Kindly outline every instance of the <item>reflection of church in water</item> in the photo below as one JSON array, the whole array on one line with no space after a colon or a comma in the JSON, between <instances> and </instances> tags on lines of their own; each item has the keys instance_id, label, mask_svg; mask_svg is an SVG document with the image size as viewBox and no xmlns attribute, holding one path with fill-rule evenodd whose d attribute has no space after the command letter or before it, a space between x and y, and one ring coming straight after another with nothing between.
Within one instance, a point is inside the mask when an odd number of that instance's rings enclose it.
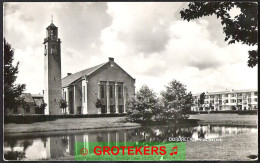
<instances>
[{"instance_id":1,"label":"reflection of church in water","mask_svg":"<svg viewBox=\"0 0 260 163\"><path fill-rule=\"evenodd\" d=\"M80 155L80 153L75 153L75 151L80 151L80 149L77 149L77 146L75 147L76 142L84 142L84 148L88 149L90 153L95 149L89 149L90 147L88 142L102 142L106 143L103 145L113 146L118 144L115 143L122 142L127 142L127 133L125 132L115 131L117 132L101 132L97 134L95 133L88 133L73 135L75 134L63 136L57 136L48 138L47 143L49 146L50 150L46 150L51 152L47 154L47 158L57 158L61 157L66 156Z\"/></svg>"}]
</instances>

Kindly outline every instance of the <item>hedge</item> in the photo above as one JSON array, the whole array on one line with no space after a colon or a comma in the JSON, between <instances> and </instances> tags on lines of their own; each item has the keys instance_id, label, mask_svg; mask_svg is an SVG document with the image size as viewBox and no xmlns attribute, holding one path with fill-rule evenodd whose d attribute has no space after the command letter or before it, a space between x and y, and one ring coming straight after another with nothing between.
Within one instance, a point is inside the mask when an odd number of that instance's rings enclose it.
<instances>
[{"instance_id":1,"label":"hedge","mask_svg":"<svg viewBox=\"0 0 260 163\"><path fill-rule=\"evenodd\" d=\"M5 124L9 123L26 124L37 122L51 121L59 119L70 118L90 118L107 117L122 117L127 115L125 114L89 114L85 115L5 115L4 118L4 122Z\"/></svg>"}]
</instances>

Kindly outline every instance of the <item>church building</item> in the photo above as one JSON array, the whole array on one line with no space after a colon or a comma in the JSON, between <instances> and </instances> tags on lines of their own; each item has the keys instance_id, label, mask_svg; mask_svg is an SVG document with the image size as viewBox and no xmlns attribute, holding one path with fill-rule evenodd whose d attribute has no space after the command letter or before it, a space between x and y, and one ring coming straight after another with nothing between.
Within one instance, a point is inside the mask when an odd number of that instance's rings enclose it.
<instances>
[{"instance_id":1,"label":"church building","mask_svg":"<svg viewBox=\"0 0 260 163\"><path fill-rule=\"evenodd\" d=\"M118 65L114 62L114 58L109 58L108 62L89 68L73 74L68 74L68 76L62 79L62 88L63 98L67 101L69 106L65 113L70 114L83 114L120 113L126 113L126 102L135 97L135 79L133 78ZM97 99L101 100L101 108L96 108Z\"/></svg>"},{"instance_id":2,"label":"church building","mask_svg":"<svg viewBox=\"0 0 260 163\"><path fill-rule=\"evenodd\" d=\"M45 88L44 91L44 100L47 105L45 110L45 114L59 115L62 114L101 114L122 113L126 113L128 101L135 97L135 79L132 77L117 64L114 60L114 58L109 58L107 62L72 74L70 73L61 80L61 42L58 36L58 28L52 23L47 28L47 35L44 41L45 50L44 55ZM69 106L64 110L59 107L59 102L63 98ZM96 104L97 100L101 102L101 107L97 108Z\"/></svg>"}]
</instances>

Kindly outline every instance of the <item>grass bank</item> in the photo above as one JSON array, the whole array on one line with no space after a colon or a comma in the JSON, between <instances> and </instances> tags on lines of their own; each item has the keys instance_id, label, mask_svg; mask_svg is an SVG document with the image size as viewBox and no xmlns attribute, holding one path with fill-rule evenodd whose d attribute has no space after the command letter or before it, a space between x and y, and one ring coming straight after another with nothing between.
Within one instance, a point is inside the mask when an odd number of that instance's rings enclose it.
<instances>
[{"instance_id":1,"label":"grass bank","mask_svg":"<svg viewBox=\"0 0 260 163\"><path fill-rule=\"evenodd\" d=\"M125 117L97 117L95 118L69 118L59 119L51 121L41 122L37 122L29 124L18 124L12 123L4 124L4 132L6 136L6 134L21 133L43 132L54 131L70 131L75 130L94 129L128 127L137 127L141 125L137 123L123 122ZM194 115L190 115L190 121L195 123L195 119L197 124L204 125L212 124L213 125L223 125L246 126L257 126L257 119L258 121L257 115L249 115L227 114L196 114Z\"/></svg>"},{"instance_id":2,"label":"grass bank","mask_svg":"<svg viewBox=\"0 0 260 163\"><path fill-rule=\"evenodd\" d=\"M190 118L188 119L195 119L199 120L196 122L201 125L225 125L244 126L252 126L256 127L258 123L258 115L247 115L229 114L223 114L217 113L219 114L196 114L190 115Z\"/></svg>"},{"instance_id":3,"label":"grass bank","mask_svg":"<svg viewBox=\"0 0 260 163\"><path fill-rule=\"evenodd\" d=\"M186 159L189 160L238 160L240 161L245 160L249 160L251 159L246 156L253 155L258 155L258 138L257 133L247 133L249 134L244 134L232 136L223 137L221 142L217 141L213 142L187 142L186 147Z\"/></svg>"},{"instance_id":4,"label":"grass bank","mask_svg":"<svg viewBox=\"0 0 260 163\"><path fill-rule=\"evenodd\" d=\"M141 125L137 123L135 123L123 122L124 117L102 117L98 118L74 118L58 119L53 121L39 122L34 123L30 124L16 124L12 123L6 124L4 126L4 132L6 136L6 134L21 133L44 132L53 131L67 131L76 130L95 129L110 128L131 127L137 127Z\"/></svg>"},{"instance_id":5,"label":"grass bank","mask_svg":"<svg viewBox=\"0 0 260 163\"><path fill-rule=\"evenodd\" d=\"M22 114L16 115L5 115L4 118L4 123L6 124L10 123L23 124L29 124L39 122L43 122L52 121L60 119L75 118L93 118L110 117L123 117L127 114L118 114L113 113L109 114L74 114L56 115L36 115L38 114L32 115L20 115Z\"/></svg>"}]
</instances>

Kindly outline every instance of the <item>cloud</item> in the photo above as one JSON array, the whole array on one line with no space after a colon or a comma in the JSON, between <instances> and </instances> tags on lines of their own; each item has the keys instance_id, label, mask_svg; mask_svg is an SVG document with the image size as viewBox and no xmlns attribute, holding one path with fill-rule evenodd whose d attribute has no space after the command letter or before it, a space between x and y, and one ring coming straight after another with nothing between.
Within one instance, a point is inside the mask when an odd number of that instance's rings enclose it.
<instances>
[{"instance_id":1,"label":"cloud","mask_svg":"<svg viewBox=\"0 0 260 163\"><path fill-rule=\"evenodd\" d=\"M14 13L14 12L20 8L19 5L20 4L16 4L4 3L3 7L4 5L4 16L10 15Z\"/></svg>"},{"instance_id":2,"label":"cloud","mask_svg":"<svg viewBox=\"0 0 260 163\"><path fill-rule=\"evenodd\" d=\"M13 3L9 3L5 3L4 14L5 12L4 21L4 36L16 51L15 52L15 62L20 61L20 69L17 82L27 84L27 92L37 93L41 93L44 87L43 76L44 78L43 71L44 66L43 61L43 41L46 36L46 28L50 23L52 13L54 17L54 23L58 28L60 37L62 42L61 47L62 69L62 76L64 77L69 72L75 72L94 65L100 61L91 59L96 56L100 56L100 51L99 47L101 30L111 23L111 19L106 12L107 7L106 3ZM38 75L37 79L33 78ZM75 65L71 63L79 63Z\"/></svg>"},{"instance_id":3,"label":"cloud","mask_svg":"<svg viewBox=\"0 0 260 163\"><path fill-rule=\"evenodd\" d=\"M165 49L165 45L168 41L169 39L169 35L167 29L164 25L157 24L153 26L148 26L145 28L136 26L133 30L132 32L120 32L118 38L120 40L124 42L129 45L130 45L131 48L135 48L137 52L142 52L146 53L159 52Z\"/></svg>"},{"instance_id":4,"label":"cloud","mask_svg":"<svg viewBox=\"0 0 260 163\"><path fill-rule=\"evenodd\" d=\"M184 83L191 92L196 93L204 91L219 91L228 88L238 89L257 88L257 68L251 68L247 67L248 51L250 47L240 44L228 45L224 40L224 35L220 21L214 16L205 17L189 22L182 20L179 13L181 9L186 8L187 3L174 2L160 3L156 2L122 3L115 2L109 3L74 3L5 3L5 9L4 32L6 39L16 49L15 54L15 61L20 61L20 70L17 82L26 83L28 92L36 93L40 93L43 88L43 47L42 43L45 36L45 29L50 23L51 14L54 14L54 24L59 27L59 37L61 38L62 76L64 77L68 72L73 73L107 61L108 57L114 57L116 62L132 76L136 79L136 85L137 91L144 83L159 93L171 80L175 79Z\"/></svg>"},{"instance_id":5,"label":"cloud","mask_svg":"<svg viewBox=\"0 0 260 163\"><path fill-rule=\"evenodd\" d=\"M137 88L140 88L142 84L146 84L159 93L167 83L174 79L179 80L186 84L190 91L199 92L205 90L220 90L224 88L235 88L245 87L246 84L248 88L257 87L256 73L256 69L247 68L247 51L249 47L239 44L226 46L227 44L224 40L224 35L222 31L222 27L220 21L213 16L203 18L189 22L181 20L178 16L180 10L183 6L182 4L171 6L172 3L165 3L159 8L157 13L159 17L153 14L157 7L149 4L141 3L134 6L127 4L110 3L108 6L108 13L113 19L112 24L102 31L101 38L102 42L101 49L105 56L114 56L118 62L125 65L137 80ZM251 71L252 85L247 85L246 81L240 79L242 76L237 75L231 78L227 77L235 74L229 70L237 71L239 69L245 71ZM157 27L162 27L162 32L159 30L161 34L154 33L150 30ZM246 65L239 68L236 65ZM228 76L220 82L219 79ZM242 82L232 82L234 81L244 81ZM160 21L164 22L161 26ZM153 45L157 43L157 46ZM168 6L172 9L167 8Z\"/></svg>"},{"instance_id":6,"label":"cloud","mask_svg":"<svg viewBox=\"0 0 260 163\"><path fill-rule=\"evenodd\" d=\"M206 26L208 33L209 31L209 39L211 42L215 42L220 47L228 45L228 42L224 42L225 36L223 33L223 26L221 24L221 19L217 19L217 16L215 15L211 15L213 16L208 16L198 19L197 19L194 21L200 24L201 20L203 20L207 22L207 28Z\"/></svg>"},{"instance_id":7,"label":"cloud","mask_svg":"<svg viewBox=\"0 0 260 163\"><path fill-rule=\"evenodd\" d=\"M109 3L107 12L113 17L113 24L110 26L108 31L114 33L116 38L129 46L127 47L133 49L137 53L147 53L160 52L165 49L165 46L169 39L169 28L170 22L174 20L173 14L175 13L174 9L178 8L179 3L139 3L138 5L134 3Z\"/></svg>"}]
</instances>

